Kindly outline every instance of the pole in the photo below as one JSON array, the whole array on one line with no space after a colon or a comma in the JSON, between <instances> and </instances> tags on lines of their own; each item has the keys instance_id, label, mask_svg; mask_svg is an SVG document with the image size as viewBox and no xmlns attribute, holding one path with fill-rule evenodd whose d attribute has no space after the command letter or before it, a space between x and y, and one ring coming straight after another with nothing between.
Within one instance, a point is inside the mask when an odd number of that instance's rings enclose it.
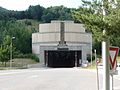
<instances>
[{"instance_id":1,"label":"pole","mask_svg":"<svg viewBox=\"0 0 120 90\"><path fill-rule=\"evenodd\" d=\"M99 90L99 76L98 71L98 67L96 65L97 73L97 80L98 90Z\"/></svg>"},{"instance_id":2,"label":"pole","mask_svg":"<svg viewBox=\"0 0 120 90\"><path fill-rule=\"evenodd\" d=\"M110 83L109 72L109 68L108 55L108 42L107 41L103 41L102 44L102 53L103 67L103 90L110 90Z\"/></svg>"},{"instance_id":3,"label":"pole","mask_svg":"<svg viewBox=\"0 0 120 90\"><path fill-rule=\"evenodd\" d=\"M110 87L111 85L110 90L113 90L113 74L111 74L110 77Z\"/></svg>"},{"instance_id":4,"label":"pole","mask_svg":"<svg viewBox=\"0 0 120 90\"><path fill-rule=\"evenodd\" d=\"M11 37L11 41L10 50L10 69L12 66L12 39Z\"/></svg>"},{"instance_id":5,"label":"pole","mask_svg":"<svg viewBox=\"0 0 120 90\"><path fill-rule=\"evenodd\" d=\"M91 68L92 66L92 42L91 44Z\"/></svg>"},{"instance_id":6,"label":"pole","mask_svg":"<svg viewBox=\"0 0 120 90\"><path fill-rule=\"evenodd\" d=\"M110 90L110 83L109 70L109 61L108 63L109 55L109 49L108 40L106 36L106 32L104 28L103 32L103 36L102 47L102 53L103 67L103 90ZM103 0L102 2L103 16L103 20L104 22L104 17L106 14L104 7L104 5L107 0Z\"/></svg>"},{"instance_id":7,"label":"pole","mask_svg":"<svg viewBox=\"0 0 120 90\"><path fill-rule=\"evenodd\" d=\"M12 37L11 40L10 51L10 69L12 66L12 43L13 45L12 40L16 38L14 37Z\"/></svg>"},{"instance_id":8,"label":"pole","mask_svg":"<svg viewBox=\"0 0 120 90\"><path fill-rule=\"evenodd\" d=\"M95 54L95 62L97 62L96 59L97 59L96 50L97 49L94 50ZM96 65L97 65L97 64L96 63Z\"/></svg>"},{"instance_id":9,"label":"pole","mask_svg":"<svg viewBox=\"0 0 120 90\"><path fill-rule=\"evenodd\" d=\"M97 73L97 86L98 90L99 90L99 76L98 71L97 60L96 49L94 50L95 54L95 60Z\"/></svg>"}]
</instances>

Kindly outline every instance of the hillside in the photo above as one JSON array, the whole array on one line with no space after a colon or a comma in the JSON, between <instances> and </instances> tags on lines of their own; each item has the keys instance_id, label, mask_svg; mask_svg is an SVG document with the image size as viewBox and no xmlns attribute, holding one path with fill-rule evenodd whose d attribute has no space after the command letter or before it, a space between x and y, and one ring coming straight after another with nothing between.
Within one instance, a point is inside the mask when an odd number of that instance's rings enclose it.
<instances>
[{"instance_id":1,"label":"hillside","mask_svg":"<svg viewBox=\"0 0 120 90\"><path fill-rule=\"evenodd\" d=\"M4 8L0 7L0 12L7 12L10 11Z\"/></svg>"},{"instance_id":2,"label":"hillside","mask_svg":"<svg viewBox=\"0 0 120 90\"><path fill-rule=\"evenodd\" d=\"M52 20L73 20L71 12L72 9L64 7L65 6L57 6L53 7L45 8L39 5L35 5L37 6L28 6L30 7L26 10L22 11L14 11L8 10L4 8L0 7L0 41L0 61L4 61L6 62L10 60L10 56L11 44L12 41L12 48L13 58L16 57L24 57L24 55L33 53L32 52L32 33L38 32L39 28L39 23L47 23L51 21ZM14 39L12 38L15 37Z\"/></svg>"},{"instance_id":3,"label":"hillside","mask_svg":"<svg viewBox=\"0 0 120 90\"><path fill-rule=\"evenodd\" d=\"M30 19L23 19L21 20L17 20L17 22L18 22L25 25L28 30L30 30L34 29L35 31L32 32L37 32L39 29L39 25L41 22L36 20Z\"/></svg>"},{"instance_id":4,"label":"hillside","mask_svg":"<svg viewBox=\"0 0 120 90\"><path fill-rule=\"evenodd\" d=\"M26 53L31 53L32 51L31 43L31 39L32 33L37 32L38 30L39 24L40 22L36 20L27 19L24 19L20 20L15 20L3 21L5 20L0 21L0 33L1 31L0 36L0 44L4 43L6 40L4 42L4 39L8 36L13 37L14 35L15 39L13 41L13 46L15 46L15 51L17 51L19 53L28 54Z\"/></svg>"},{"instance_id":5,"label":"hillside","mask_svg":"<svg viewBox=\"0 0 120 90\"><path fill-rule=\"evenodd\" d=\"M39 5L35 5L37 6L28 6L30 7L26 10L22 11L14 11L8 10L4 8L0 7L0 20L7 20L14 19L18 20L25 19L30 19L37 20L43 22L50 22L52 20L73 20L71 12L72 14L72 10L76 10L75 9L67 8L63 6L57 6L45 8Z\"/></svg>"}]
</instances>

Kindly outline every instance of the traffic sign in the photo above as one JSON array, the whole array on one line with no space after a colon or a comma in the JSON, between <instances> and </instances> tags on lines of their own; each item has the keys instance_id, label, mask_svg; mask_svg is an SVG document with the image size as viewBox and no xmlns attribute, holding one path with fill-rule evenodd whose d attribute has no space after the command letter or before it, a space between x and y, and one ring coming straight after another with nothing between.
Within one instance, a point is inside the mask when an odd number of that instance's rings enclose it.
<instances>
[{"instance_id":1,"label":"traffic sign","mask_svg":"<svg viewBox=\"0 0 120 90\"><path fill-rule=\"evenodd\" d=\"M111 68L112 70L116 69L116 67L117 63L116 58L118 55L119 48L118 47L114 47L112 46L110 47L109 48L109 57Z\"/></svg>"},{"instance_id":2,"label":"traffic sign","mask_svg":"<svg viewBox=\"0 0 120 90\"><path fill-rule=\"evenodd\" d=\"M98 57L96 60L96 61L97 66L100 62L100 59Z\"/></svg>"}]
</instances>

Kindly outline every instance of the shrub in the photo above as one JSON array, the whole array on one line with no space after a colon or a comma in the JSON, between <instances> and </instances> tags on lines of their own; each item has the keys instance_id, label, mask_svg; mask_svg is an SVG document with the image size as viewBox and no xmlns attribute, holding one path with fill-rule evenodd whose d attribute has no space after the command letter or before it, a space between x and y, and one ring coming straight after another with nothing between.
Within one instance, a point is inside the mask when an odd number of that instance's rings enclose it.
<instances>
[{"instance_id":1,"label":"shrub","mask_svg":"<svg viewBox=\"0 0 120 90\"><path fill-rule=\"evenodd\" d=\"M34 54L24 54L20 53L16 55L13 57L18 58L29 58L36 61L37 62L39 62L39 58Z\"/></svg>"},{"instance_id":2,"label":"shrub","mask_svg":"<svg viewBox=\"0 0 120 90\"><path fill-rule=\"evenodd\" d=\"M36 60L34 61L39 62L39 58L34 54L32 54L31 57L31 59Z\"/></svg>"},{"instance_id":3,"label":"shrub","mask_svg":"<svg viewBox=\"0 0 120 90\"><path fill-rule=\"evenodd\" d=\"M88 62L91 62L91 55L88 55L87 58ZM95 56L93 54L92 57L92 61L95 60Z\"/></svg>"}]
</instances>

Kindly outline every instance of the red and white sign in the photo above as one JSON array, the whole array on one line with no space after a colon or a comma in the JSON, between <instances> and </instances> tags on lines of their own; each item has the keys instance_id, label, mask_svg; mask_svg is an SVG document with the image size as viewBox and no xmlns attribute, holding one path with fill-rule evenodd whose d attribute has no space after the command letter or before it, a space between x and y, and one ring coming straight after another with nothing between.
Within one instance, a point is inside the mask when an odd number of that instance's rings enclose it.
<instances>
[{"instance_id":1,"label":"red and white sign","mask_svg":"<svg viewBox=\"0 0 120 90\"><path fill-rule=\"evenodd\" d=\"M112 70L116 69L116 67L117 63L116 58L118 55L119 48L117 47L112 47L114 46L110 47L109 48L109 57L111 68Z\"/></svg>"},{"instance_id":2,"label":"red and white sign","mask_svg":"<svg viewBox=\"0 0 120 90\"><path fill-rule=\"evenodd\" d=\"M96 60L96 61L97 66L100 62L100 59L98 57Z\"/></svg>"}]
</instances>

